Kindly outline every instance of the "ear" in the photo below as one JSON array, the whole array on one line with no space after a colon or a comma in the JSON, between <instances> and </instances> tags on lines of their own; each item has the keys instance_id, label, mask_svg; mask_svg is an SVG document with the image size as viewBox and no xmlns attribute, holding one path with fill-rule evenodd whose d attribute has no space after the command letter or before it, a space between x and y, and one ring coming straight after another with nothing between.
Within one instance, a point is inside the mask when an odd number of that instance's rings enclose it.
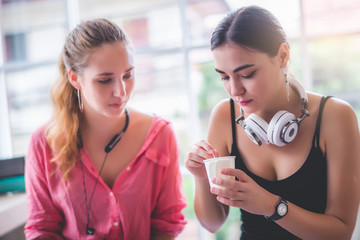
<instances>
[{"instance_id":1,"label":"ear","mask_svg":"<svg viewBox=\"0 0 360 240\"><path fill-rule=\"evenodd\" d=\"M80 90L81 88L80 84L79 83L79 79L77 73L71 69L70 69L67 74L68 74L68 78L71 85L76 89Z\"/></svg>"},{"instance_id":2,"label":"ear","mask_svg":"<svg viewBox=\"0 0 360 240\"><path fill-rule=\"evenodd\" d=\"M287 66L289 61L290 53L289 47L287 43L282 43L279 48L278 52L277 57L278 58L280 63L280 67L285 67Z\"/></svg>"}]
</instances>

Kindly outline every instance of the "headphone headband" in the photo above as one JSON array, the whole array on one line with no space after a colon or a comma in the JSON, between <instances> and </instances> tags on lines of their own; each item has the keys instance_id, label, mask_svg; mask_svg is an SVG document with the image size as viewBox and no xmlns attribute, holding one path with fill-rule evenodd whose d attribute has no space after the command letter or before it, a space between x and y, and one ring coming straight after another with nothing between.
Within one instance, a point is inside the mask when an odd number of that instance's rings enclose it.
<instances>
[{"instance_id":1,"label":"headphone headband","mask_svg":"<svg viewBox=\"0 0 360 240\"><path fill-rule=\"evenodd\" d=\"M302 104L306 104L308 100L306 92L304 88L301 83L297 80L295 78L291 77L289 82L291 86L292 85L296 89L299 94L302 101Z\"/></svg>"}]
</instances>

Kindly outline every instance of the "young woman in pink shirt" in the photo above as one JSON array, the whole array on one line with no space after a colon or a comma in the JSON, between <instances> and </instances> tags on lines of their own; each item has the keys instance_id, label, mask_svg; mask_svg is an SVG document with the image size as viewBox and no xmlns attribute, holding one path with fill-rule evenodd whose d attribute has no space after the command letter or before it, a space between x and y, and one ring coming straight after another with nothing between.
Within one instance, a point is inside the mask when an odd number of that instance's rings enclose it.
<instances>
[{"instance_id":1,"label":"young woman in pink shirt","mask_svg":"<svg viewBox=\"0 0 360 240\"><path fill-rule=\"evenodd\" d=\"M173 130L169 122L156 115L147 115L126 106L134 90L134 70L133 53L130 41L123 31L116 25L104 19L94 19L80 24L68 35L59 60L60 75L52 89L52 98L54 106L54 113L50 122L33 133L26 161L26 187L28 207L28 219L25 229L26 239L174 239L182 230L186 222L181 211L186 205L179 168L179 151Z\"/></svg>"}]
</instances>

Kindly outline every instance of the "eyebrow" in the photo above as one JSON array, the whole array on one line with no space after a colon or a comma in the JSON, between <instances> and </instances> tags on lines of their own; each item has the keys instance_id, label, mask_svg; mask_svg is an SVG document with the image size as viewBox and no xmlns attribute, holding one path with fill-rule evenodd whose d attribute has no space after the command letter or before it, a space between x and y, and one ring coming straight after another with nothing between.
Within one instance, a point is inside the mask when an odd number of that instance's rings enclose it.
<instances>
[{"instance_id":1,"label":"eyebrow","mask_svg":"<svg viewBox=\"0 0 360 240\"><path fill-rule=\"evenodd\" d=\"M110 76L114 74L110 72L103 72L105 73L100 73L96 75L98 76ZM128 68L130 69L125 70L126 73L129 72L135 68L133 67Z\"/></svg>"},{"instance_id":2,"label":"eyebrow","mask_svg":"<svg viewBox=\"0 0 360 240\"><path fill-rule=\"evenodd\" d=\"M240 66L234 69L233 72L235 73L244 69L254 66L254 64L247 64ZM226 73L220 70L215 68L215 71L222 74L224 74Z\"/></svg>"}]
</instances>

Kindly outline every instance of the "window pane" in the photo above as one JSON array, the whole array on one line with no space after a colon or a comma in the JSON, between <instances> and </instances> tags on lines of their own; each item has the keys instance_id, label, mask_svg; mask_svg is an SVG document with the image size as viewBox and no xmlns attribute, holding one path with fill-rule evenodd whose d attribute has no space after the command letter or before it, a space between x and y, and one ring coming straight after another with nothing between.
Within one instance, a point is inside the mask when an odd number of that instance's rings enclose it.
<instances>
[{"instance_id":1,"label":"window pane","mask_svg":"<svg viewBox=\"0 0 360 240\"><path fill-rule=\"evenodd\" d=\"M159 9L155 9L140 15L136 15L132 17L122 17L120 23L132 39L137 52L146 51L150 48L155 48L165 49L177 47L180 47L182 42L181 36L181 26L179 14L179 10L175 5L170 7Z\"/></svg>"},{"instance_id":2,"label":"window pane","mask_svg":"<svg viewBox=\"0 0 360 240\"><path fill-rule=\"evenodd\" d=\"M360 42L360 34L356 35L320 39L311 41L309 45L311 57L312 76L314 81L314 90L322 94L335 96L350 103L357 113L358 117L358 121L360 121L360 83L359 79L360 59L360 47L358 43Z\"/></svg>"},{"instance_id":3,"label":"window pane","mask_svg":"<svg viewBox=\"0 0 360 240\"><path fill-rule=\"evenodd\" d=\"M181 28L179 11L177 1L173 0L146 1L144 0L128 1L125 5L123 1L112 0L102 1L90 1L80 0L80 15L81 19L91 19L97 17L104 17L109 18L124 28L131 38L137 51L138 52L147 51L151 48L167 48L180 47L182 41L181 36Z\"/></svg>"},{"instance_id":4,"label":"window pane","mask_svg":"<svg viewBox=\"0 0 360 240\"><path fill-rule=\"evenodd\" d=\"M139 13L145 13L155 9L163 8L170 5L176 5L178 0L150 0L152 1L144 0L133 0L129 1L109 0L100 0L102 1L94 0L79 0L80 19L87 19L101 17L110 17L112 18L116 16L131 16L135 15Z\"/></svg>"},{"instance_id":5,"label":"window pane","mask_svg":"<svg viewBox=\"0 0 360 240\"><path fill-rule=\"evenodd\" d=\"M222 84L219 74L215 71L215 67L211 50L208 48L202 48L200 49L192 50L190 53L191 75L191 83L198 102L198 108L200 119L201 130L201 134L202 138L206 138L207 134L209 119L211 111L218 102L223 99L228 98L228 96Z\"/></svg>"},{"instance_id":6,"label":"window pane","mask_svg":"<svg viewBox=\"0 0 360 240\"><path fill-rule=\"evenodd\" d=\"M62 0L55 0L51 1L12 1L8 3L2 3L2 11L1 18L3 34L5 38L5 62L34 61L39 61L56 58L59 54L66 33L65 2Z\"/></svg>"},{"instance_id":7,"label":"window pane","mask_svg":"<svg viewBox=\"0 0 360 240\"><path fill-rule=\"evenodd\" d=\"M230 9L226 1L218 0L206 0L202 1L194 0L188 0L187 10L188 26L190 33L189 32L191 45L208 45L210 41L210 37L213 30L217 24L230 10Z\"/></svg>"},{"instance_id":8,"label":"window pane","mask_svg":"<svg viewBox=\"0 0 360 240\"><path fill-rule=\"evenodd\" d=\"M26 154L29 137L32 132L40 126L47 122L50 118L51 112L51 103L49 95L49 89L51 84L54 80L56 78L57 70L56 66L46 66L42 67L38 67L25 70L21 70L14 72L6 73L6 79L8 94L10 113L10 123L12 130L12 137L14 153L16 155L22 155Z\"/></svg>"},{"instance_id":9,"label":"window pane","mask_svg":"<svg viewBox=\"0 0 360 240\"><path fill-rule=\"evenodd\" d=\"M332 0L319 0L315 1L309 0L303 0L304 13L307 34L312 37L327 36L331 36L341 34L348 34L359 33L360 29L360 24L358 24L360 21L360 4L359 0L346 0L342 1Z\"/></svg>"}]
</instances>

